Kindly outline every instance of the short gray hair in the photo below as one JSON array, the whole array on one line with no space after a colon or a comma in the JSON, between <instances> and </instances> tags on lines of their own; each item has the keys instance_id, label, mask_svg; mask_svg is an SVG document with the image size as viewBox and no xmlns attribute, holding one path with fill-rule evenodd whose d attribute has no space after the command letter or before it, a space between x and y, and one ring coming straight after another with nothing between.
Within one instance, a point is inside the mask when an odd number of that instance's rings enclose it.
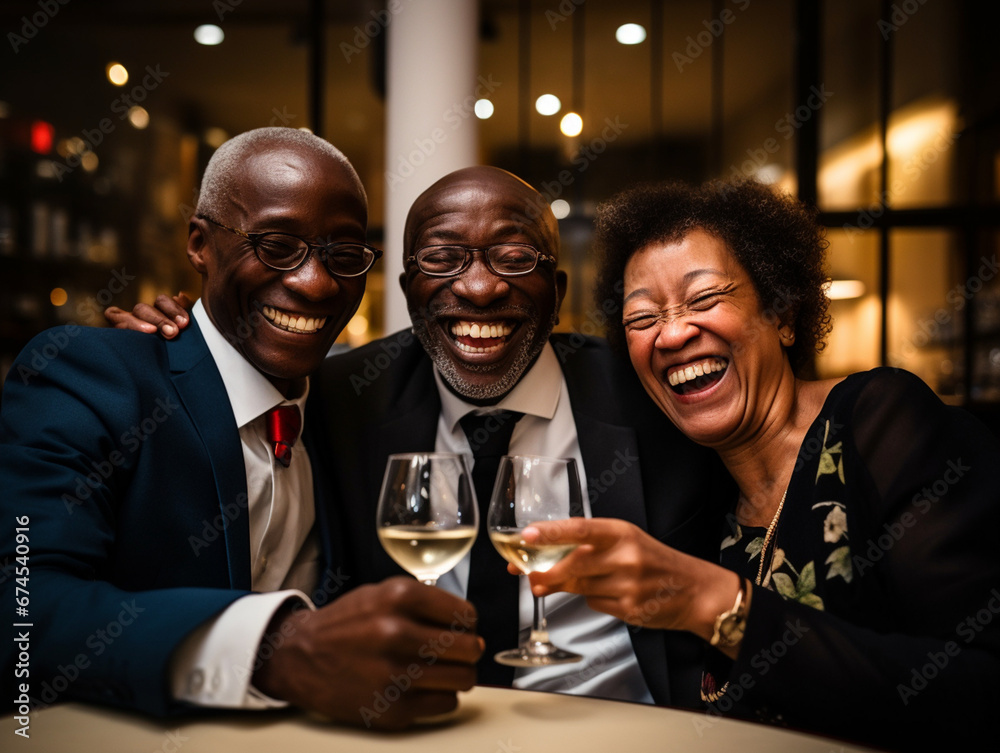
<instances>
[{"instance_id":1,"label":"short gray hair","mask_svg":"<svg viewBox=\"0 0 1000 753\"><path fill-rule=\"evenodd\" d=\"M352 178L361 197L367 202L365 190L353 166L341 151L325 140L307 131L288 127L264 127L242 133L224 142L212 155L203 174L196 210L196 214L217 218L223 215L224 206L234 190L234 182L240 172L239 167L244 160L267 148L283 146L308 149L331 158L341 164Z\"/></svg>"}]
</instances>

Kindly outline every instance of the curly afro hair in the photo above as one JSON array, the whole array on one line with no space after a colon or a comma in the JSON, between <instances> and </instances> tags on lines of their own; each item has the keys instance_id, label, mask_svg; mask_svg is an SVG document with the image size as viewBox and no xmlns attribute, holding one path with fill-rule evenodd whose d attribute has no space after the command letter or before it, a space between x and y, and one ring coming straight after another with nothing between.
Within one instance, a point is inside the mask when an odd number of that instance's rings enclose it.
<instances>
[{"instance_id":1,"label":"curly afro hair","mask_svg":"<svg viewBox=\"0 0 1000 753\"><path fill-rule=\"evenodd\" d=\"M828 281L825 259L827 245L822 227L817 223L815 213L791 196L781 195L754 179L734 182L711 181L700 186L671 182L640 185L623 192L598 207L596 221L598 258L597 301L617 304L617 311L622 311L624 269L631 255L652 244L675 242L699 228L722 240L749 274L765 313L794 328L795 342L786 349L795 375L807 378L815 376L815 355L823 349L831 327L825 286ZM625 352L624 330L620 316L609 320L607 335L612 346L621 353Z\"/></svg>"}]
</instances>

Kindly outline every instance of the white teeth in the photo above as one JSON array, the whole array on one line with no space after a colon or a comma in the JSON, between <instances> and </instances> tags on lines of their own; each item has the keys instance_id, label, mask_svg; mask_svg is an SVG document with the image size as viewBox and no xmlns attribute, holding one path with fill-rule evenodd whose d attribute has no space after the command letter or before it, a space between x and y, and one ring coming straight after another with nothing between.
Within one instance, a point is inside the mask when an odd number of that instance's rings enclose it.
<instances>
[{"instance_id":1,"label":"white teeth","mask_svg":"<svg viewBox=\"0 0 1000 753\"><path fill-rule=\"evenodd\" d=\"M687 366L682 369L678 369L668 374L667 381L672 386L676 386L687 382L704 375L725 370L727 366L726 362L721 359L712 358Z\"/></svg>"},{"instance_id":2,"label":"white teeth","mask_svg":"<svg viewBox=\"0 0 1000 753\"><path fill-rule=\"evenodd\" d=\"M290 332L308 334L314 333L323 327L326 322L327 317L307 317L283 312L270 306L264 305L261 310L265 317L275 325Z\"/></svg>"},{"instance_id":3,"label":"white teeth","mask_svg":"<svg viewBox=\"0 0 1000 753\"><path fill-rule=\"evenodd\" d=\"M465 321L456 321L451 326L451 331L454 336L458 337L462 336L480 339L484 339L488 338L492 339L509 336L514 331L512 327L502 322L498 323L481 323ZM475 349L468 351L475 352Z\"/></svg>"},{"instance_id":4,"label":"white teeth","mask_svg":"<svg viewBox=\"0 0 1000 753\"><path fill-rule=\"evenodd\" d=\"M456 346L461 350L468 353L491 353L500 350L503 346L499 344L485 348L468 346L460 342L456 342Z\"/></svg>"}]
</instances>

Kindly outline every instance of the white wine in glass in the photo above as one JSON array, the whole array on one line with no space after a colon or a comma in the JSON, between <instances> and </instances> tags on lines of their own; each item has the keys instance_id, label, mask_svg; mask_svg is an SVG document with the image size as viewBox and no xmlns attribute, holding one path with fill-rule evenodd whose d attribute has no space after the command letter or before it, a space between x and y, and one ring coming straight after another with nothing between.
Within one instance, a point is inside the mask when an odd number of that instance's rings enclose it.
<instances>
[{"instance_id":1,"label":"white wine in glass","mask_svg":"<svg viewBox=\"0 0 1000 753\"><path fill-rule=\"evenodd\" d=\"M407 453L391 455L388 460L379 499L377 518L377 532L383 547L390 557L405 570L427 585L435 585L439 577L453 568L473 546L478 530L478 510L467 459L462 455L447 453Z\"/></svg>"},{"instance_id":2,"label":"white wine in glass","mask_svg":"<svg viewBox=\"0 0 1000 753\"><path fill-rule=\"evenodd\" d=\"M525 574L529 574L533 572L544 572L548 570L573 550L576 545L548 544L528 544L522 539L521 534L522 529L501 527L490 531L490 538L494 546L507 561L513 564Z\"/></svg>"},{"instance_id":3,"label":"white wine in glass","mask_svg":"<svg viewBox=\"0 0 1000 753\"><path fill-rule=\"evenodd\" d=\"M575 461L571 459L533 456L504 456L501 460L488 513L487 528L492 543L500 554L524 573L548 570L572 551L576 545L534 543L529 545L521 537L521 532L532 523L583 516L582 493ZM511 666L527 667L576 662L582 659L581 655L562 649L551 643L547 630L543 598L534 596L534 620L529 636L517 648L499 652L494 658L499 663Z\"/></svg>"}]
</instances>

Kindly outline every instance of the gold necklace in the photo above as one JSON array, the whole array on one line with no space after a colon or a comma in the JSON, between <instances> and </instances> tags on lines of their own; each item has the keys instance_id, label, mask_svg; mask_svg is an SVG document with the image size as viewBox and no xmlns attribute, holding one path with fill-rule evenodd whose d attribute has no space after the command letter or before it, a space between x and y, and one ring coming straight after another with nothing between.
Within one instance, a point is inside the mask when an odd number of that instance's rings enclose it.
<instances>
[{"instance_id":1,"label":"gold necklace","mask_svg":"<svg viewBox=\"0 0 1000 753\"><path fill-rule=\"evenodd\" d=\"M787 487L786 487L775 513L769 525L765 535L763 545L760 552L761 559L755 584L760 585L762 580L764 565L764 557L769 543L774 532L784 504L787 493ZM706 670L702 671L702 687L700 693L702 701L714 703L722 697L727 692L730 682L727 680L722 687L715 691L706 692L704 687Z\"/></svg>"},{"instance_id":2,"label":"gold necklace","mask_svg":"<svg viewBox=\"0 0 1000 753\"><path fill-rule=\"evenodd\" d=\"M765 535L763 544L760 553L760 564L755 584L760 586L764 568L764 558L767 548L775 529L783 507L787 493L787 487L779 503L777 510L770 523Z\"/></svg>"}]
</instances>

